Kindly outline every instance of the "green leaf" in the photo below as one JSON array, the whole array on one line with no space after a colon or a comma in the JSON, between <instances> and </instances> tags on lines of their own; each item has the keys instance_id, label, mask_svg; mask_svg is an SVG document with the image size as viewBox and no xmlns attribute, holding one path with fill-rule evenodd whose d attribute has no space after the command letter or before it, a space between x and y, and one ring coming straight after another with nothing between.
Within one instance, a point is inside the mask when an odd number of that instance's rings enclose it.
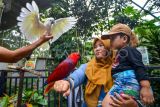
<instances>
[{"instance_id":1,"label":"green leaf","mask_svg":"<svg viewBox=\"0 0 160 107\"><path fill-rule=\"evenodd\" d=\"M46 106L48 103L46 99L42 99L37 102L37 103L41 105Z\"/></svg>"},{"instance_id":2,"label":"green leaf","mask_svg":"<svg viewBox=\"0 0 160 107\"><path fill-rule=\"evenodd\" d=\"M8 107L9 99L9 98L10 97L6 96L1 99L3 100L0 100L0 107Z\"/></svg>"},{"instance_id":3,"label":"green leaf","mask_svg":"<svg viewBox=\"0 0 160 107\"><path fill-rule=\"evenodd\" d=\"M36 101L39 96L38 93L34 93L34 95L32 97L33 101Z\"/></svg>"}]
</instances>

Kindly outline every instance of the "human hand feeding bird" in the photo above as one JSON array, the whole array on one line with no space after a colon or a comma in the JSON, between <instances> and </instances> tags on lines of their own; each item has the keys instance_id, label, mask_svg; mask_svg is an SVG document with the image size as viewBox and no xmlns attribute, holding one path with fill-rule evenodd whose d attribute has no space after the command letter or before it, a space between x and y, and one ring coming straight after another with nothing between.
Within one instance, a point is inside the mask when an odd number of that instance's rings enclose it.
<instances>
[{"instance_id":1,"label":"human hand feeding bird","mask_svg":"<svg viewBox=\"0 0 160 107\"><path fill-rule=\"evenodd\" d=\"M45 85L47 85L44 91L44 94L46 94L51 90L54 85L54 82L58 80L60 80L66 77L76 66L80 58L80 54L76 52L75 53L71 53L67 58L58 65L48 77L45 83Z\"/></svg>"},{"instance_id":2,"label":"human hand feeding bird","mask_svg":"<svg viewBox=\"0 0 160 107\"><path fill-rule=\"evenodd\" d=\"M26 8L22 7L24 8L21 9L20 16L17 17L18 22L17 26L18 25L20 30L30 42L32 42L36 40L36 39L42 35L43 35L43 33L47 31L47 33L52 35L53 37L54 38L50 41L52 42L56 41L61 35L71 29L76 24L77 20L75 17L71 17L61 18L56 20L53 18L47 18L45 22L43 24L40 20L39 11L39 9L35 1L32 1L32 3L26 3Z\"/></svg>"}]
</instances>

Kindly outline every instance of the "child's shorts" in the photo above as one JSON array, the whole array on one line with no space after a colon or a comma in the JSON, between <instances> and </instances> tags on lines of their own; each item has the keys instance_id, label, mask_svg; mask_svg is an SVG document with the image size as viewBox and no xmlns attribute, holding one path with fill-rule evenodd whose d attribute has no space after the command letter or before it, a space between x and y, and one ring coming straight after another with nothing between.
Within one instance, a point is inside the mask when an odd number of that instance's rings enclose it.
<instances>
[{"instance_id":1,"label":"child's shorts","mask_svg":"<svg viewBox=\"0 0 160 107\"><path fill-rule=\"evenodd\" d=\"M117 73L112 76L114 80L114 84L111 89L110 88L109 95L110 95L114 96L114 92L119 93L117 94L121 94L123 93L131 96L136 99L139 99L139 95L140 87L138 81L137 82L134 70L128 70L121 72Z\"/></svg>"}]
</instances>

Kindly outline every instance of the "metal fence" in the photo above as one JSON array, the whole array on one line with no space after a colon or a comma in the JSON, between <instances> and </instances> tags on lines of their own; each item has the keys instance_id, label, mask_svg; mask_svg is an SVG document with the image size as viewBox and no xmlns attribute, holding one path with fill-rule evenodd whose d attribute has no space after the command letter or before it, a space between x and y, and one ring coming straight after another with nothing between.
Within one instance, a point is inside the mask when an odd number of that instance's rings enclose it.
<instances>
[{"instance_id":1,"label":"metal fence","mask_svg":"<svg viewBox=\"0 0 160 107\"><path fill-rule=\"evenodd\" d=\"M21 89L22 87L19 87L20 77L18 75L19 75L19 71L11 70L7 70L9 71L0 71L0 76L1 74L0 81L0 95L3 96L4 94L5 93L10 96L14 95L12 94L16 94L18 93L18 89ZM23 81L23 90L29 89L34 90L32 89L43 92L44 90L44 83L47 77L46 76L38 77L30 75L25 75L23 79L24 79ZM67 100L59 94L53 91L53 92L50 93L46 96L43 97L47 98L48 102L48 106L46 107L66 107L67 105ZM18 74L15 76L9 75L10 73L13 74L11 73L16 73Z\"/></svg>"},{"instance_id":2,"label":"metal fence","mask_svg":"<svg viewBox=\"0 0 160 107\"><path fill-rule=\"evenodd\" d=\"M20 85L18 84L20 79L19 76L8 75L11 73L15 72L19 73L19 71L0 71L0 76L1 74L0 81L0 94L2 97L3 93L7 93L10 97L13 94L17 94L18 88L22 88L18 86ZM160 67L150 67L148 66L146 67L149 72L150 75L150 79L154 94L155 94L156 104L155 102L153 106L152 104L152 107L160 107L160 90L159 92L160 86L160 75L154 75L149 71L155 70L159 70L160 68ZM44 83L47 77L45 76L39 77L39 78L35 76L30 76L30 75L28 76L24 76L24 80L23 84L24 90L27 89L35 89L35 87L38 91L40 88L43 92L44 88ZM47 97L48 101L48 107L66 107L67 105L67 100L59 94L53 91L54 92L49 93ZM74 105L72 106L74 107ZM73 94L74 96L74 93Z\"/></svg>"}]
</instances>

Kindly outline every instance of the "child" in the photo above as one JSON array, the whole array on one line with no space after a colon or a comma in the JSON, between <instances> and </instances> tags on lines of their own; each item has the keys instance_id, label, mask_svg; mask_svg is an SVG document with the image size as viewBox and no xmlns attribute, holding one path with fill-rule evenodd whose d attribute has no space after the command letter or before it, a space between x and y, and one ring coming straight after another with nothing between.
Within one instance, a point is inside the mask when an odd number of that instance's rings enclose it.
<instances>
[{"instance_id":1,"label":"child","mask_svg":"<svg viewBox=\"0 0 160 107\"><path fill-rule=\"evenodd\" d=\"M118 50L115 59L115 61L112 67L112 75L114 80L114 84L113 86L108 93L103 101L102 105L106 107L112 107L113 103L112 102L114 99L111 97L116 93L114 92L121 94L127 94L131 96L133 98L137 100L141 99L144 104L148 104L153 103L154 99L152 91L150 87L150 83L147 75L145 71L145 67L142 61L142 56L139 51L135 48L138 43L138 40L135 35L127 25L123 24L118 24L114 26L113 26L109 33L106 35L102 35L102 39L107 39L105 38L111 39L111 48L116 49ZM140 87L141 85L141 89Z\"/></svg>"}]
</instances>

